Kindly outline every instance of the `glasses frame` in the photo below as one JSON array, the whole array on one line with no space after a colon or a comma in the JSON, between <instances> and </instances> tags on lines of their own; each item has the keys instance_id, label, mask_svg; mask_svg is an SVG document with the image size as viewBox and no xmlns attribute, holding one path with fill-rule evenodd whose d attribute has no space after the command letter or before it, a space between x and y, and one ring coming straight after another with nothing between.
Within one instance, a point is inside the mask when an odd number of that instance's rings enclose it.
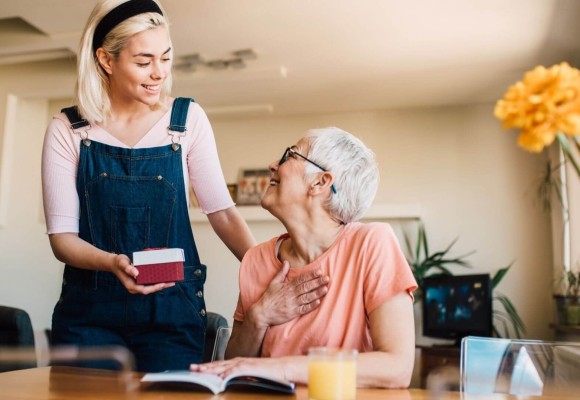
<instances>
[{"instance_id":1,"label":"glasses frame","mask_svg":"<svg viewBox=\"0 0 580 400\"><path fill-rule=\"evenodd\" d=\"M324 172L328 172L328 170L311 160L306 157L295 150L291 147L287 147L284 152L278 163L279 166L286 162L288 158L288 153L290 153L299 157L315 166ZM332 191L335 195L337 192L334 184L330 186Z\"/></svg>"}]
</instances>

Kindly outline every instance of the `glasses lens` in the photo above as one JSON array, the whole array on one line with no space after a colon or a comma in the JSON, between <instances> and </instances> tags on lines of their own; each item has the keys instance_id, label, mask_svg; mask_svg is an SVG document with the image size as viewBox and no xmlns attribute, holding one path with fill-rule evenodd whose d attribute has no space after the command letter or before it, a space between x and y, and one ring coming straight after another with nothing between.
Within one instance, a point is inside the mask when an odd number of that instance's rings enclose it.
<instances>
[{"instance_id":1,"label":"glasses lens","mask_svg":"<svg viewBox=\"0 0 580 400\"><path fill-rule=\"evenodd\" d=\"M280 160L278 164L281 165L285 162L286 162L288 155L289 150L290 152L290 148L286 148L286 149L283 154L283 155Z\"/></svg>"}]
</instances>

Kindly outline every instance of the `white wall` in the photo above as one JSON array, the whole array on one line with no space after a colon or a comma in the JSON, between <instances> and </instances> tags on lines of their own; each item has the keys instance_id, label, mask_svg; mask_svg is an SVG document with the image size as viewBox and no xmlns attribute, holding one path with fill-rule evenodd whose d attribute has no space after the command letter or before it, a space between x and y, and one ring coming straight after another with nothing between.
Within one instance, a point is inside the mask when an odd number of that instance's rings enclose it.
<instances>
[{"instance_id":1,"label":"white wall","mask_svg":"<svg viewBox=\"0 0 580 400\"><path fill-rule=\"evenodd\" d=\"M432 249L442 249L459 235L453 256L477 250L470 258L475 268L456 272L493 272L515 260L514 266L498 290L510 296L529 328L528 337L546 339L553 337L548 325L552 317L551 288L551 239L548 219L535 200L535 183L542 166L542 157L530 155L516 147L514 132L502 132L492 114L492 104L457 107L417 109L330 115L212 121L227 182L235 182L240 168L261 167L278 158L285 147L295 142L308 128L335 125L359 135L378 155L382 177L377 203L420 203ZM10 74L0 69L0 85L18 96L16 119L18 128L11 132L1 132L0 137L14 135L5 151L11 154L10 165L1 166L9 169L6 224L0 228L0 304L18 306L29 311L36 329L49 327L52 308L58 296L62 267L52 256L40 217L40 154L44 129L50 115L61 103L36 99L35 88L53 76L44 68ZM208 307L231 318L237 294L237 263L205 223L194 225L202 259L210 268L206 292ZM251 226L258 240L264 240L280 231L276 224L259 222Z\"/></svg>"},{"instance_id":2,"label":"white wall","mask_svg":"<svg viewBox=\"0 0 580 400\"><path fill-rule=\"evenodd\" d=\"M47 119L47 101L18 98L15 114L6 116L14 119L13 130L2 132L5 142L9 147L4 148L3 158L9 152L9 163L1 166L10 172L6 202L0 205L7 210L5 223L0 228L0 304L21 308L29 312L35 330L42 330L50 326L52 307L57 300L60 289L60 278L62 274L62 266L54 258L47 239L42 208L40 168L42 142Z\"/></svg>"}]
</instances>

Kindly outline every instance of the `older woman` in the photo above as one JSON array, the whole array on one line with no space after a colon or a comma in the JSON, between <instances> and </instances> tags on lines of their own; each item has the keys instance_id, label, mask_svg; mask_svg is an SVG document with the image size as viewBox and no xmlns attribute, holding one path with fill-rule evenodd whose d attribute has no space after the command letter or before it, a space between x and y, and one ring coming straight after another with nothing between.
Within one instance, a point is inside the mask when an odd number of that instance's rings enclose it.
<instances>
[{"instance_id":1,"label":"older woman","mask_svg":"<svg viewBox=\"0 0 580 400\"><path fill-rule=\"evenodd\" d=\"M385 223L363 223L356 222L370 206L377 191L379 176L374 154L358 138L336 127L310 131L294 145L285 149L282 158L269 166L272 173L270 184L262 200L262 206L282 222L288 232L248 250L242 262L240 274L240 292L233 330L226 354L229 360L191 366L192 370L224 375L242 369L261 370L298 383L307 383L307 349L312 346L327 346L357 349L360 353L357 370L358 386L400 388L409 386L414 362L413 291L417 286L392 229ZM314 284L312 280L304 282L299 289L289 287L300 276L318 274L327 285ZM280 311L296 290L300 307L288 309L286 314Z\"/></svg>"}]
</instances>

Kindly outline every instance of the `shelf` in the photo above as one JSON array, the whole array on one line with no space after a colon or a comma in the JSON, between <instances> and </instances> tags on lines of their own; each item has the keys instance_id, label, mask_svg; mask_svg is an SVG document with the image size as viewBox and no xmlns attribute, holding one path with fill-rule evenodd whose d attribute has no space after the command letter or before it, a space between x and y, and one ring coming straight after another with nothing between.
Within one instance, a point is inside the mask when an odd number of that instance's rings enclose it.
<instances>
[{"instance_id":1,"label":"shelf","mask_svg":"<svg viewBox=\"0 0 580 400\"><path fill-rule=\"evenodd\" d=\"M552 323L548 326L550 326L550 328L558 332L564 333L575 334L580 335L580 325L560 325Z\"/></svg>"},{"instance_id":2,"label":"shelf","mask_svg":"<svg viewBox=\"0 0 580 400\"><path fill-rule=\"evenodd\" d=\"M371 206L361 220L395 220L400 219L413 220L417 220L421 218L421 207L417 204L382 203ZM243 218L248 222L268 222L277 220L270 213L259 206L242 206L238 205L237 208L240 212ZM194 223L208 223L207 216L198 209L190 209L190 221Z\"/></svg>"}]
</instances>

